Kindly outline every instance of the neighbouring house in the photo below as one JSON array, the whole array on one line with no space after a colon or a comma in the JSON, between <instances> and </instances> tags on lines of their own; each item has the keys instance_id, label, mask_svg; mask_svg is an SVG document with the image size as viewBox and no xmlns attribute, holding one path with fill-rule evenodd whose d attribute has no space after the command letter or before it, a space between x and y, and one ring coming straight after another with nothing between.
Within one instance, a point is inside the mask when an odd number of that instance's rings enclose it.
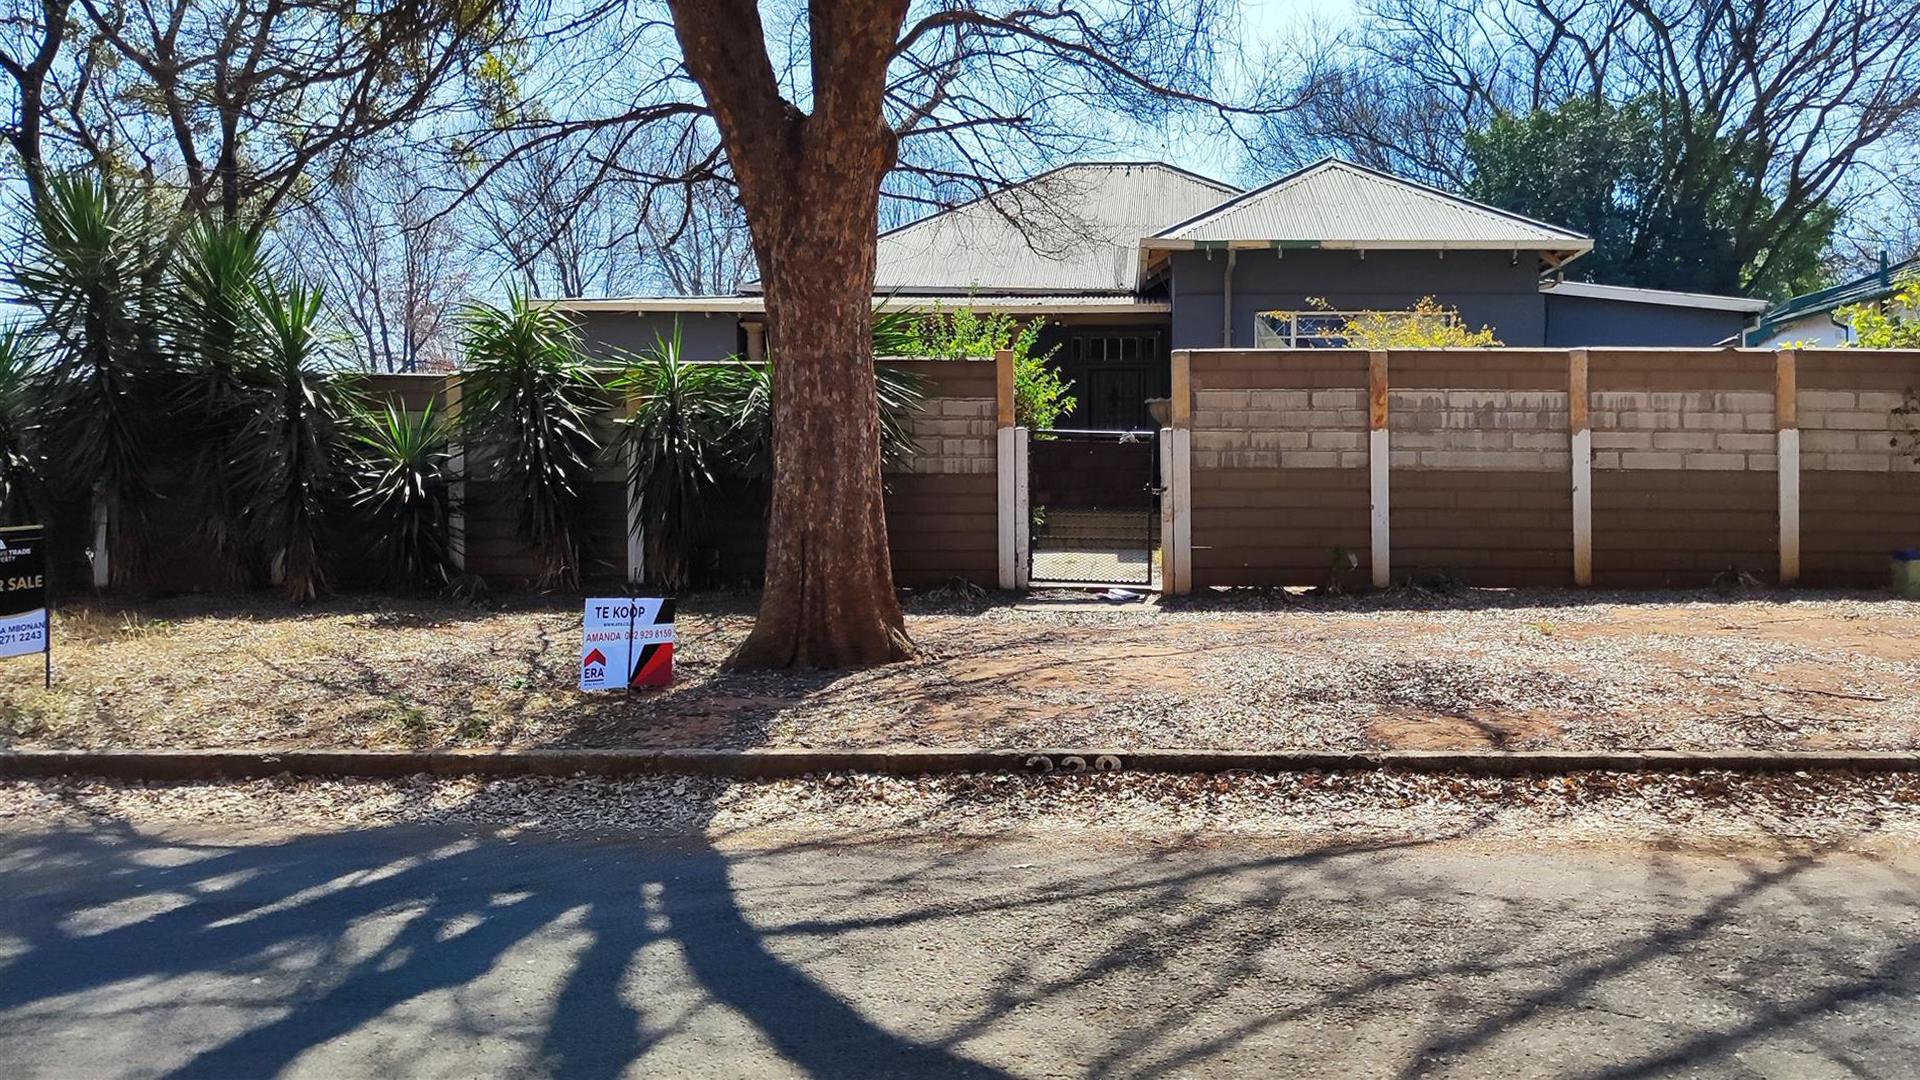
<instances>
[{"instance_id":1,"label":"neighbouring house","mask_svg":"<svg viewBox=\"0 0 1920 1080\"><path fill-rule=\"evenodd\" d=\"M1786 343L1809 345L1847 345L1855 342L1852 328L1834 314L1840 309L1854 305L1885 302L1907 282L1920 275L1920 256L1891 264L1883 253L1880 267L1875 271L1852 280L1792 298L1765 312L1756 326L1745 335L1745 344L1756 347L1765 347Z\"/></svg>"},{"instance_id":2,"label":"neighbouring house","mask_svg":"<svg viewBox=\"0 0 1920 1080\"><path fill-rule=\"evenodd\" d=\"M1149 424L1146 401L1167 394L1171 349L1339 346L1336 331L1350 312L1408 309L1429 295L1472 327L1488 326L1508 347L1707 346L1736 342L1767 304L1742 298L1593 285L1562 280L1566 268L1594 246L1584 235L1349 162L1327 159L1247 191L1156 161L1067 165L879 236L875 304L893 307L966 307L1044 317L1057 364L1074 384L1078 405L1063 426L1109 430ZM736 295L553 300L579 317L592 347L643 348L678 331L685 355L694 359L765 355L764 309L756 285Z\"/></svg>"}]
</instances>

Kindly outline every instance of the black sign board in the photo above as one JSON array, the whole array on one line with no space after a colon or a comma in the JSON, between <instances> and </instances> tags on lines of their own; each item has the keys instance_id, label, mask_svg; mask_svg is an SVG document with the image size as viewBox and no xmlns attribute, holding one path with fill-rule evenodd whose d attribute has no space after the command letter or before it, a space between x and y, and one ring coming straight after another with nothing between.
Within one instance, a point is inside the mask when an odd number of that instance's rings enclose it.
<instances>
[{"instance_id":1,"label":"black sign board","mask_svg":"<svg viewBox=\"0 0 1920 1080\"><path fill-rule=\"evenodd\" d=\"M46 561L44 527L39 525L0 527L0 658L40 653L46 656L46 680L50 687L50 645L49 620L46 605Z\"/></svg>"}]
</instances>

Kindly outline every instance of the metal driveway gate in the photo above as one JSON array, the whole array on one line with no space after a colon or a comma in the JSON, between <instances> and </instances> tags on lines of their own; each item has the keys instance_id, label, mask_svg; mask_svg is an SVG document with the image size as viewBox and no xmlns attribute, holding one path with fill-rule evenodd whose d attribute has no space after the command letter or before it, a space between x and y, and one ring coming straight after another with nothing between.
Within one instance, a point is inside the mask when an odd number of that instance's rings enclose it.
<instances>
[{"instance_id":1,"label":"metal driveway gate","mask_svg":"<svg viewBox=\"0 0 1920 1080\"><path fill-rule=\"evenodd\" d=\"M1159 532L1157 439L1154 431L1034 430L1028 440L1028 478L1030 534L1028 577L1031 583L1151 586L1157 579Z\"/></svg>"}]
</instances>

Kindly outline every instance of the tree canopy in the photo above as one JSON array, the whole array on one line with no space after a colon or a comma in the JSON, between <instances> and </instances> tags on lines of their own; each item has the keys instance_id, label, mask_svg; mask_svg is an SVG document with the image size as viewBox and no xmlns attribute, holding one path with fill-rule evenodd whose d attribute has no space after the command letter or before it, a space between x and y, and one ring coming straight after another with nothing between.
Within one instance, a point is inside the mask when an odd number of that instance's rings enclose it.
<instances>
[{"instance_id":1,"label":"tree canopy","mask_svg":"<svg viewBox=\"0 0 1920 1080\"><path fill-rule=\"evenodd\" d=\"M1830 204L1818 204L1792 224L1774 223L1771 196L1761 194L1761 215L1743 214L1742 193L1753 189L1752 156L1734 139L1711 130L1690 133L1677 129L1674 103L1654 94L1618 105L1586 96L1524 114L1502 114L1466 136L1467 194L1490 204L1588 233L1596 246L1569 270L1573 276L1602 283L1713 293L1748 293L1782 297L1816 287L1838 214ZM1685 172L1672 164L1685 159Z\"/></svg>"},{"instance_id":2,"label":"tree canopy","mask_svg":"<svg viewBox=\"0 0 1920 1080\"><path fill-rule=\"evenodd\" d=\"M1660 237L1673 236L1675 253L1708 244L1715 269L1691 287L1776 294L1805 282L1810 252L1831 232L1836 216L1867 205L1920 161L1920 7L1909 0L1768 0L1756 3L1704 3L1699 0L1360 0L1357 30L1309 47L1287 80L1301 107L1265 118L1248 159L1262 173L1332 153L1451 188L1502 193L1515 208L1546 207L1575 226L1629 231L1595 238L1602 253L1622 239L1628 246L1623 280L1685 283L1674 256L1654 250ZM1484 163L1495 175L1476 178Z\"/></svg>"}]
</instances>

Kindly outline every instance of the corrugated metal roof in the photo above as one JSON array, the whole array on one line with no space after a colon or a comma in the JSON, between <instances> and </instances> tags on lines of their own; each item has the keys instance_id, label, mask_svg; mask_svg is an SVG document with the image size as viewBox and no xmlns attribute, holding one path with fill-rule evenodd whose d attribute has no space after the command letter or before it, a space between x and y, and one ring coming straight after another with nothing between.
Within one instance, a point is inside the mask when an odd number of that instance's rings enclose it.
<instances>
[{"instance_id":1,"label":"corrugated metal roof","mask_svg":"<svg viewBox=\"0 0 1920 1080\"><path fill-rule=\"evenodd\" d=\"M1488 248L1577 252L1591 249L1591 240L1576 232L1520 216L1389 174L1330 157L1160 231L1142 246L1150 248L1174 248L1238 243L1261 244L1297 244L1328 247Z\"/></svg>"},{"instance_id":2,"label":"corrugated metal roof","mask_svg":"<svg viewBox=\"0 0 1920 1080\"><path fill-rule=\"evenodd\" d=\"M1920 276L1920 255L1897 263L1886 263L1871 273L1824 289L1790 298L1766 313L1755 334L1763 334L1773 327L1811 313L1831 310L1839 307L1879 300L1891 295L1911 279Z\"/></svg>"},{"instance_id":3,"label":"corrugated metal roof","mask_svg":"<svg viewBox=\"0 0 1920 1080\"><path fill-rule=\"evenodd\" d=\"M876 288L884 292L963 292L1130 293L1136 288L1139 239L1215 205L1239 190L1160 162L1072 164L879 236Z\"/></svg>"}]
</instances>

